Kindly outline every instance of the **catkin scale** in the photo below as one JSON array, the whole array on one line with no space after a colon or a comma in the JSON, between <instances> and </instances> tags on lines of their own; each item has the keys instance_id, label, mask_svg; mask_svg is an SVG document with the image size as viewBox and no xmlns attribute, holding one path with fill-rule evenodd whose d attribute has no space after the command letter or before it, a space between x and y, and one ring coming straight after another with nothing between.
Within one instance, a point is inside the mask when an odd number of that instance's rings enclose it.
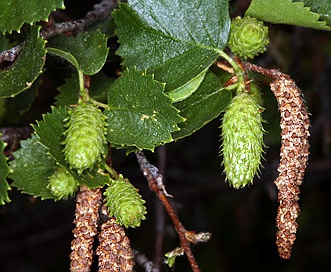
<instances>
[{"instance_id":1,"label":"catkin scale","mask_svg":"<svg viewBox=\"0 0 331 272\"><path fill-rule=\"evenodd\" d=\"M261 108L255 98L244 91L233 98L224 115L222 125L222 147L224 171L225 172L227 181L235 188L240 188L252 183L255 175L258 171L261 163L261 156L263 152L263 136L264 132L262 124Z\"/></svg>"},{"instance_id":2,"label":"catkin scale","mask_svg":"<svg viewBox=\"0 0 331 272\"><path fill-rule=\"evenodd\" d=\"M105 128L106 124L105 120L106 118L100 110L92 104L88 103L81 103L77 106L69 111L69 120L65 134L66 137L63 143L65 146L63 150L65 155L66 160L72 168L77 169L78 173L79 173L88 168L92 168L97 161L101 158L101 155L106 153L105 145L106 141L105 136L106 130Z\"/></svg>"}]
</instances>

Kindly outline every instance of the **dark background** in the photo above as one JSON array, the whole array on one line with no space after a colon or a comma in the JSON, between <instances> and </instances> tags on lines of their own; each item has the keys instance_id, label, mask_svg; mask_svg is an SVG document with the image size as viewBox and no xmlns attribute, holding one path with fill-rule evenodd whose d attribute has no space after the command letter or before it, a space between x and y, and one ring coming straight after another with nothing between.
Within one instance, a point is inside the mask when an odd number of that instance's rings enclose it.
<instances>
[{"instance_id":1,"label":"dark background","mask_svg":"<svg viewBox=\"0 0 331 272\"><path fill-rule=\"evenodd\" d=\"M265 137L267 147L260 179L256 179L253 186L240 190L232 189L225 183L221 165L222 159L219 155L220 135L220 118L210 123L190 137L178 141L157 149L155 153L146 153L151 162L159 166L163 171L168 192L174 196L172 202L186 228L195 231L211 231L212 239L207 243L193 246L193 250L202 271L214 272L221 271L280 271L285 272L328 271L331 266L331 126L330 90L331 82L331 46L330 33L290 26L270 25L270 43L268 52L257 58L255 63L268 68L276 68L292 76L303 91L311 114L311 155L304 182L301 187L300 203L301 213L298 219L299 226L291 260L281 260L278 256L275 240L276 229L275 220L277 209L277 192L273 182L277 176L280 142L279 117L276 102L264 78L258 78L262 87L266 110L263 115L266 120L265 128L268 132ZM0 208L0 270L4 272L17 272L68 271L75 204L74 199L56 202L49 200L43 201L21 194L14 188L9 194L12 202ZM148 213L140 228L127 230L132 246L152 260L159 253L161 244L155 241L164 235L162 255L180 245L177 236L168 217L164 213L153 193L149 190L133 155L126 156L124 152L113 150L113 165L117 171L123 173L140 191L146 201ZM49 105L53 103L57 87L62 84L67 71L54 60L47 60L48 71L44 77L43 88L47 88L48 92L40 92L31 112L17 125L22 126L31 123L37 114L49 111ZM96 1L75 1L66 1L67 10L65 12L73 18L80 18L91 8ZM185 257L179 257L173 271L191 271ZM233 15L244 14L248 1L239 1L238 5L233 7ZM115 71L120 65L115 61L110 69ZM164 265L161 271L167 271Z\"/></svg>"}]
</instances>

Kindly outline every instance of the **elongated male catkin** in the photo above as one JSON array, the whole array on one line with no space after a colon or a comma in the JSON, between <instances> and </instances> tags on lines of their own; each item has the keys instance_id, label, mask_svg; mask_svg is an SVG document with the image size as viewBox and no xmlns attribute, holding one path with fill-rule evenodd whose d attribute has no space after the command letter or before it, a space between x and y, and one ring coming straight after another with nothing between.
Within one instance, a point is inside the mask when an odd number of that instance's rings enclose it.
<instances>
[{"instance_id":1,"label":"elongated male catkin","mask_svg":"<svg viewBox=\"0 0 331 272\"><path fill-rule=\"evenodd\" d=\"M310 122L306 106L303 99L301 90L297 86L293 80L283 75L269 85L273 91L278 103L281 117L281 142L280 163L278 167L279 177L274 181L279 191L278 196L279 206L276 220L276 224L278 228L276 243L278 247L279 256L284 259L289 259L291 255L292 247L296 237L297 224L296 219L298 217L300 210L298 203L299 197L299 185L302 183L305 170L307 165L309 153L309 142L308 142Z\"/></svg>"},{"instance_id":2,"label":"elongated male catkin","mask_svg":"<svg viewBox=\"0 0 331 272\"><path fill-rule=\"evenodd\" d=\"M130 245L130 240L126 235L123 227L117 224L115 217L110 217L107 221L101 224L101 230L98 238L99 240L99 245L97 248L96 253L99 257L98 262L99 272L106 272L110 271L117 272L128 272L133 271L134 264L132 251ZM103 215L107 218L107 209L104 205L101 211Z\"/></svg>"},{"instance_id":3,"label":"elongated male catkin","mask_svg":"<svg viewBox=\"0 0 331 272\"><path fill-rule=\"evenodd\" d=\"M261 163L261 157L263 150L263 137L264 131L262 125L261 108L253 95L244 92L235 96L225 112L222 124L222 147L224 170L228 182L235 188L241 188L252 182L255 175L258 171Z\"/></svg>"},{"instance_id":4,"label":"elongated male catkin","mask_svg":"<svg viewBox=\"0 0 331 272\"><path fill-rule=\"evenodd\" d=\"M99 208L102 203L102 194L99 188L94 189L90 189L85 186L81 186L79 192L77 196L76 205L75 217L74 221L75 227L73 231L75 239L72 240L71 246L70 261L71 259L70 268L70 272L90 272L93 259L93 249L94 237L98 232Z\"/></svg>"}]
</instances>

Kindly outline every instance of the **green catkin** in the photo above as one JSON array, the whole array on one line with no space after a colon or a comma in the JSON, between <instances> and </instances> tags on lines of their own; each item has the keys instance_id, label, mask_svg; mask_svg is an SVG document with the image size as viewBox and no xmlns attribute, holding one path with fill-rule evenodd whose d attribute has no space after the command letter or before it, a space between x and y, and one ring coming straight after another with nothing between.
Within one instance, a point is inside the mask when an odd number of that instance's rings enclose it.
<instances>
[{"instance_id":1,"label":"green catkin","mask_svg":"<svg viewBox=\"0 0 331 272\"><path fill-rule=\"evenodd\" d=\"M100 110L92 104L88 103L81 103L77 106L69 111L69 121L67 124L67 129L65 133L66 137L63 143L65 146L63 150L65 155L65 159L69 163L70 167L76 169L79 174L87 168L92 168L97 161L100 160L102 155L106 153L106 149L105 146L106 140L105 136L106 130L105 128L106 124L105 120L106 118Z\"/></svg>"},{"instance_id":2,"label":"green catkin","mask_svg":"<svg viewBox=\"0 0 331 272\"><path fill-rule=\"evenodd\" d=\"M78 184L75 178L63 167L59 166L52 175L48 178L49 182L48 187L53 195L57 197L57 199L66 199L71 196L76 192L78 188Z\"/></svg>"},{"instance_id":3,"label":"green catkin","mask_svg":"<svg viewBox=\"0 0 331 272\"><path fill-rule=\"evenodd\" d=\"M141 220L145 220L146 209L144 205L145 202L142 198L138 191L128 180L121 178L112 182L109 187L105 190L106 204L105 204L108 208L109 216L115 216L117 224L124 225L126 228L131 227L136 227L140 226Z\"/></svg>"},{"instance_id":4,"label":"green catkin","mask_svg":"<svg viewBox=\"0 0 331 272\"><path fill-rule=\"evenodd\" d=\"M238 16L232 20L231 25L229 39L227 44L230 49L234 55L245 58L252 58L266 51L266 46L269 42L268 35L268 27L264 25L262 21L260 21L255 18L249 16L242 18Z\"/></svg>"},{"instance_id":5,"label":"green catkin","mask_svg":"<svg viewBox=\"0 0 331 272\"><path fill-rule=\"evenodd\" d=\"M252 183L255 175L259 170L263 149L263 136L264 132L262 124L261 109L253 95L243 92L234 97L227 109L224 115L222 126L222 147L224 171L225 172L227 181L236 189L244 187L248 184Z\"/></svg>"}]
</instances>

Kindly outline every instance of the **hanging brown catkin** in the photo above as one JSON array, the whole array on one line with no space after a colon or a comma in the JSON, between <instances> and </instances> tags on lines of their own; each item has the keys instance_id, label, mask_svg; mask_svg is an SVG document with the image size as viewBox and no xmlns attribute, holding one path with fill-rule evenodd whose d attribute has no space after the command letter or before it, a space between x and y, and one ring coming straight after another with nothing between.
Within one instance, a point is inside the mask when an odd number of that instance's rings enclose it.
<instances>
[{"instance_id":1,"label":"hanging brown catkin","mask_svg":"<svg viewBox=\"0 0 331 272\"><path fill-rule=\"evenodd\" d=\"M296 238L296 232L298 225L296 221L300 211L297 201L299 200L299 186L303 180L305 170L307 165L309 152L309 142L308 142L310 122L306 106L303 99L301 90L297 86L294 81L287 76L282 75L272 82L270 86L277 100L280 112L281 118L280 124L281 128L281 142L280 163L278 167L279 177L274 181L279 191L278 196L279 206L276 220L276 224L278 228L276 243L278 247L279 256L284 259L290 259L293 244Z\"/></svg>"},{"instance_id":2,"label":"hanging brown catkin","mask_svg":"<svg viewBox=\"0 0 331 272\"><path fill-rule=\"evenodd\" d=\"M70 266L71 272L86 272L90 271L93 258L93 249L94 237L98 232L97 228L99 216L99 208L102 202L102 195L100 189L90 189L85 186L82 186L77 196L76 203L76 207L75 218L74 222L76 226L73 232L75 239L72 241L71 246L72 251L70 255L70 259L71 261Z\"/></svg>"},{"instance_id":3,"label":"hanging brown catkin","mask_svg":"<svg viewBox=\"0 0 331 272\"><path fill-rule=\"evenodd\" d=\"M130 245L130 240L126 235L124 230L122 226L118 225L115 218L111 216L106 222L102 223L101 228L99 235L99 245L95 253L99 256L98 264L99 268L99 272L113 271L114 272L128 272L133 271L134 264L132 251ZM104 205L102 208L102 212L107 218L107 209Z\"/></svg>"}]
</instances>

